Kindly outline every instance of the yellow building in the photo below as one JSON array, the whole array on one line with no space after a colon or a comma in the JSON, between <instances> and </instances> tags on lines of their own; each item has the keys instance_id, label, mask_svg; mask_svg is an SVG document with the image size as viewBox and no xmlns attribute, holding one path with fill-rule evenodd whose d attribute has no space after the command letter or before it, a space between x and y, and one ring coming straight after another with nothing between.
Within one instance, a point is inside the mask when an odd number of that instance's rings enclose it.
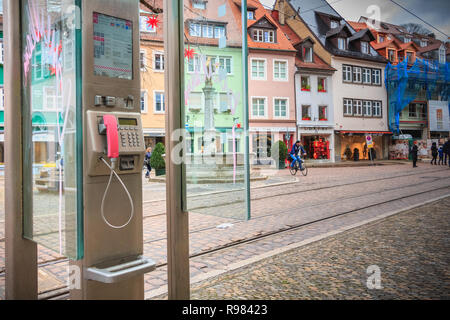
<instances>
[{"instance_id":1,"label":"yellow building","mask_svg":"<svg viewBox=\"0 0 450 320\"><path fill-rule=\"evenodd\" d=\"M149 7L141 3L141 18L140 22L141 40L140 50L141 78L141 100L140 98L144 134L146 145L153 147L159 142L165 143L165 109L164 86L164 50L163 27L163 17L161 13L156 13ZM157 19L156 26L150 23L152 19Z\"/></svg>"}]
</instances>

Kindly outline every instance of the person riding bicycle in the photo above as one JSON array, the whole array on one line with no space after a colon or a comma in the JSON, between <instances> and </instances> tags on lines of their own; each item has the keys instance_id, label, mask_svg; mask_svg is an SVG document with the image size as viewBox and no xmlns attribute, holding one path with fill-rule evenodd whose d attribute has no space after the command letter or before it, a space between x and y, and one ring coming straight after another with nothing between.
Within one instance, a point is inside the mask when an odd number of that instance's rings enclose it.
<instances>
[{"instance_id":1,"label":"person riding bicycle","mask_svg":"<svg viewBox=\"0 0 450 320\"><path fill-rule=\"evenodd\" d=\"M294 167L296 162L298 161L300 169L302 166L303 161L300 157L299 153L301 152L302 155L306 155L306 152L301 144L301 143L298 139L295 144L293 146L290 153L290 156L293 160L291 164L291 168L293 168Z\"/></svg>"}]
</instances>

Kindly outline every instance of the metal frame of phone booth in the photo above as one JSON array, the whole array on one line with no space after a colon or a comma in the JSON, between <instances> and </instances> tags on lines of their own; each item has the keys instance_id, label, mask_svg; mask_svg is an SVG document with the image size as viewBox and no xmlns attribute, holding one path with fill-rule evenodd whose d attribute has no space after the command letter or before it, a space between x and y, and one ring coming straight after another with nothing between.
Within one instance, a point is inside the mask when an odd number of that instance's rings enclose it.
<instances>
[{"instance_id":1,"label":"metal frame of phone booth","mask_svg":"<svg viewBox=\"0 0 450 320\"><path fill-rule=\"evenodd\" d=\"M5 53L6 60L5 67L5 217L5 228L6 280L6 299L36 300L38 295L37 248L37 244L23 237L22 160L22 106L21 86L22 82L21 53L20 0L4 0L3 4L5 23L4 33Z\"/></svg>"}]
</instances>

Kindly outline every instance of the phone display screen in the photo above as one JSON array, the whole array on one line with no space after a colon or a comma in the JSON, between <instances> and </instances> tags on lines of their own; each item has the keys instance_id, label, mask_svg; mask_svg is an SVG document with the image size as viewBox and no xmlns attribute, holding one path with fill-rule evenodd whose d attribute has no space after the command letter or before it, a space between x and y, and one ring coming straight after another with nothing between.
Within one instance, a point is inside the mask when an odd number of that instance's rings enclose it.
<instances>
[{"instance_id":1,"label":"phone display screen","mask_svg":"<svg viewBox=\"0 0 450 320\"><path fill-rule=\"evenodd\" d=\"M129 118L119 118L118 120L119 125L133 126L137 126L138 125L137 123L137 119Z\"/></svg>"},{"instance_id":2,"label":"phone display screen","mask_svg":"<svg viewBox=\"0 0 450 320\"><path fill-rule=\"evenodd\" d=\"M133 29L132 22L130 21L114 17L94 12L93 17L94 35L93 33L94 49L94 75L131 80L133 79Z\"/></svg>"}]
</instances>

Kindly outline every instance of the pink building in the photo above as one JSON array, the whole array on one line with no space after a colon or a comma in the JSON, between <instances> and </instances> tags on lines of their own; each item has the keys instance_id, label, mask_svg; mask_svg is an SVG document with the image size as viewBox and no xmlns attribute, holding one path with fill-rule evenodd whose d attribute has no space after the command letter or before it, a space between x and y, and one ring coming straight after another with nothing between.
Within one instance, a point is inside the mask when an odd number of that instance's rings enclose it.
<instances>
[{"instance_id":1,"label":"pink building","mask_svg":"<svg viewBox=\"0 0 450 320\"><path fill-rule=\"evenodd\" d=\"M259 1L248 0L248 17L249 77L249 106L250 152L255 153L260 164L269 160L270 150L273 144L279 140L284 141L290 150L296 136L296 109L294 81L296 51L282 29L277 14L265 9ZM234 1L240 4L239 0Z\"/></svg>"}]
</instances>

